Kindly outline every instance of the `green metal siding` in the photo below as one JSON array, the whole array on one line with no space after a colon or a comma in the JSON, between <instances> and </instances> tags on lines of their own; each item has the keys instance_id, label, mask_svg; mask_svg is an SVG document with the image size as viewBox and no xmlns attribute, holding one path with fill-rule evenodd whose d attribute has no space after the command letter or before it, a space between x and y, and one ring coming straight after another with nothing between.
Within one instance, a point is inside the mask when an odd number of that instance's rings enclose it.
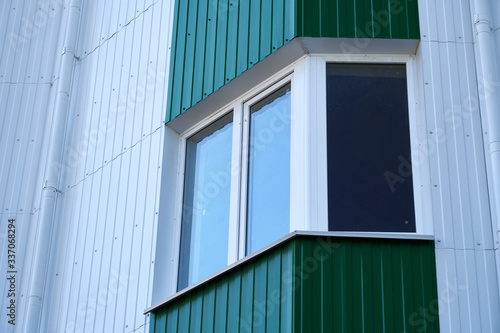
<instances>
[{"instance_id":1,"label":"green metal siding","mask_svg":"<svg viewBox=\"0 0 500 333\"><path fill-rule=\"evenodd\" d=\"M233 269L211 280L157 309L151 319L151 332L365 332L438 332L436 276L435 270L434 245L432 241L297 236Z\"/></svg>"},{"instance_id":2,"label":"green metal siding","mask_svg":"<svg viewBox=\"0 0 500 333\"><path fill-rule=\"evenodd\" d=\"M233 79L296 37L342 37L419 39L419 30L417 0L181 0L177 0L175 5L173 34L172 39L166 123L171 120Z\"/></svg>"},{"instance_id":3,"label":"green metal siding","mask_svg":"<svg viewBox=\"0 0 500 333\"><path fill-rule=\"evenodd\" d=\"M298 0L296 11L298 36L309 37L333 37L356 38L386 38L409 39L419 39L419 29L417 0Z\"/></svg>"}]
</instances>

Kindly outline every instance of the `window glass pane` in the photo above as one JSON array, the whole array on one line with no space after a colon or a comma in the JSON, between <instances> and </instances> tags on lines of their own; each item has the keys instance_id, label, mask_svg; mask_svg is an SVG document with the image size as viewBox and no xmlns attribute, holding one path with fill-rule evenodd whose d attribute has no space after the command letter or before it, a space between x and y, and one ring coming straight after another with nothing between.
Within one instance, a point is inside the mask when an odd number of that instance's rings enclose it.
<instances>
[{"instance_id":1,"label":"window glass pane","mask_svg":"<svg viewBox=\"0 0 500 333\"><path fill-rule=\"evenodd\" d=\"M180 258L179 268L178 291L206 277L227 266L228 250L231 157L232 151L232 113L231 113L188 139L186 150L186 165Z\"/></svg>"},{"instance_id":2,"label":"window glass pane","mask_svg":"<svg viewBox=\"0 0 500 333\"><path fill-rule=\"evenodd\" d=\"M249 254L267 245L289 233L290 187L290 85L287 85L250 108L250 135L248 189L247 216L247 235L246 252Z\"/></svg>"},{"instance_id":3,"label":"window glass pane","mask_svg":"<svg viewBox=\"0 0 500 333\"><path fill-rule=\"evenodd\" d=\"M411 165L406 70L404 65L354 64L328 64L327 69L327 117L329 230L354 231L415 232L415 222L413 188Z\"/></svg>"}]
</instances>

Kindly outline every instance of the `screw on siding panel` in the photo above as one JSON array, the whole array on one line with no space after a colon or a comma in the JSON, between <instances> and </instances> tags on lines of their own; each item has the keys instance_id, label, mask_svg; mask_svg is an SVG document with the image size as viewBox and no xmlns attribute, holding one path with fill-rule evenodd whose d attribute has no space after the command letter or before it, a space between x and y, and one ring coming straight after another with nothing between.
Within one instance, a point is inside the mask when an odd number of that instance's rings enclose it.
<instances>
[{"instance_id":1,"label":"screw on siding panel","mask_svg":"<svg viewBox=\"0 0 500 333\"><path fill-rule=\"evenodd\" d=\"M439 239L436 241L439 243L442 241Z\"/></svg>"},{"instance_id":2,"label":"screw on siding panel","mask_svg":"<svg viewBox=\"0 0 500 333\"><path fill-rule=\"evenodd\" d=\"M480 246L482 244L479 242L478 241L477 246Z\"/></svg>"}]
</instances>

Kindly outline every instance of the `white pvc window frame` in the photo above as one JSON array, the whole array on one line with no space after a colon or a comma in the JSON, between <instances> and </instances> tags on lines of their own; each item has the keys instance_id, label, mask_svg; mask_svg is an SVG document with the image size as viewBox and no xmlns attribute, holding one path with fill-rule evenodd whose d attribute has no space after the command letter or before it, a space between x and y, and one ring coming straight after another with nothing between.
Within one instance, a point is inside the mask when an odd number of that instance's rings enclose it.
<instances>
[{"instance_id":1,"label":"white pvc window frame","mask_svg":"<svg viewBox=\"0 0 500 333\"><path fill-rule=\"evenodd\" d=\"M268 80L214 113L210 116L178 135L178 139L176 143L171 140L166 146L177 146L177 167L176 174L167 175L167 177L176 177L175 202L175 225L172 239L173 247L170 253L173 271L168 282L172 294L176 291L177 285L182 223L184 184L186 161L186 145L187 139L215 121L229 113L233 113L232 155L230 200L228 250L227 264L229 265L245 257L246 229L246 208L248 172L248 155L245 151L249 144L249 107L289 83L291 87L291 95L295 95L293 64L272 77ZM291 123L293 123L294 113L298 110L291 105ZM290 223L290 232L298 229ZM291 169L290 182L293 178ZM292 129L290 137L294 136ZM294 149L291 142L291 151Z\"/></svg>"},{"instance_id":2,"label":"white pvc window frame","mask_svg":"<svg viewBox=\"0 0 500 333\"><path fill-rule=\"evenodd\" d=\"M249 107L290 82L291 86L290 199L290 232L299 231L328 232L328 216L326 98L326 63L360 63L405 64L407 73L408 105L410 125L410 135L412 158L426 137L426 125L424 112L418 112L424 104L419 99L417 67L415 55L351 55L347 57L343 54L306 54L260 84L179 134L167 128L165 152L173 159L169 161L170 169L162 175L176 185L161 191L166 191L164 202L169 204L172 210L166 221L168 231L162 234L167 245L163 253L166 257L165 267L157 268L162 273L162 298L176 293L181 233L186 145L186 139L229 112L233 111L233 128L230 213L228 248L228 266L245 257L246 227L246 201L248 157L243 150L248 146L248 126L244 126L244 121L248 123ZM412 170L414 189L416 233L378 233L382 237L394 238L399 236L403 238L433 235L430 183L430 173L428 163L413 163ZM367 233L359 232L358 236L362 237Z\"/></svg>"},{"instance_id":3,"label":"white pvc window frame","mask_svg":"<svg viewBox=\"0 0 500 333\"><path fill-rule=\"evenodd\" d=\"M310 142L305 144L312 149L311 164L310 192L309 201L313 206L309 208L312 212L309 216L311 223L305 226L305 230L318 231L328 231L328 211L327 164L326 139L326 63L356 64L360 63L379 64L404 64L406 68L409 120L412 161L412 171L416 227L415 235L433 235L431 200L430 173L427 161L422 161L419 153L425 148L426 128L425 116L424 112L418 112L420 103L419 99L417 73L417 63L414 55L351 55L347 60L345 55L313 55L310 60L309 71L311 78L309 87L311 96L310 101L311 108L307 113L310 117ZM393 235L398 233L382 233L381 234ZM318 224L314 225L315 220Z\"/></svg>"}]
</instances>

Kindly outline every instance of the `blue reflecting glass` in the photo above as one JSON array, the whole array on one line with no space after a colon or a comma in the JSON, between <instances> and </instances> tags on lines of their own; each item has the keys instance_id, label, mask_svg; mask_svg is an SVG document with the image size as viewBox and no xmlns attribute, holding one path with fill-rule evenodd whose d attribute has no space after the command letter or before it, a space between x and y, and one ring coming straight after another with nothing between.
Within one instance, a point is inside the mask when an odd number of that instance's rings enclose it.
<instances>
[{"instance_id":1,"label":"blue reflecting glass","mask_svg":"<svg viewBox=\"0 0 500 333\"><path fill-rule=\"evenodd\" d=\"M182 224L181 246L179 266L178 291L206 277L227 266L228 250L229 218L232 141L232 112L196 134L187 140L186 155L186 166Z\"/></svg>"},{"instance_id":2,"label":"blue reflecting glass","mask_svg":"<svg viewBox=\"0 0 500 333\"><path fill-rule=\"evenodd\" d=\"M246 252L249 254L288 234L290 222L290 163L290 86L289 84L251 107L250 126L250 135L247 216L247 235Z\"/></svg>"}]
</instances>

